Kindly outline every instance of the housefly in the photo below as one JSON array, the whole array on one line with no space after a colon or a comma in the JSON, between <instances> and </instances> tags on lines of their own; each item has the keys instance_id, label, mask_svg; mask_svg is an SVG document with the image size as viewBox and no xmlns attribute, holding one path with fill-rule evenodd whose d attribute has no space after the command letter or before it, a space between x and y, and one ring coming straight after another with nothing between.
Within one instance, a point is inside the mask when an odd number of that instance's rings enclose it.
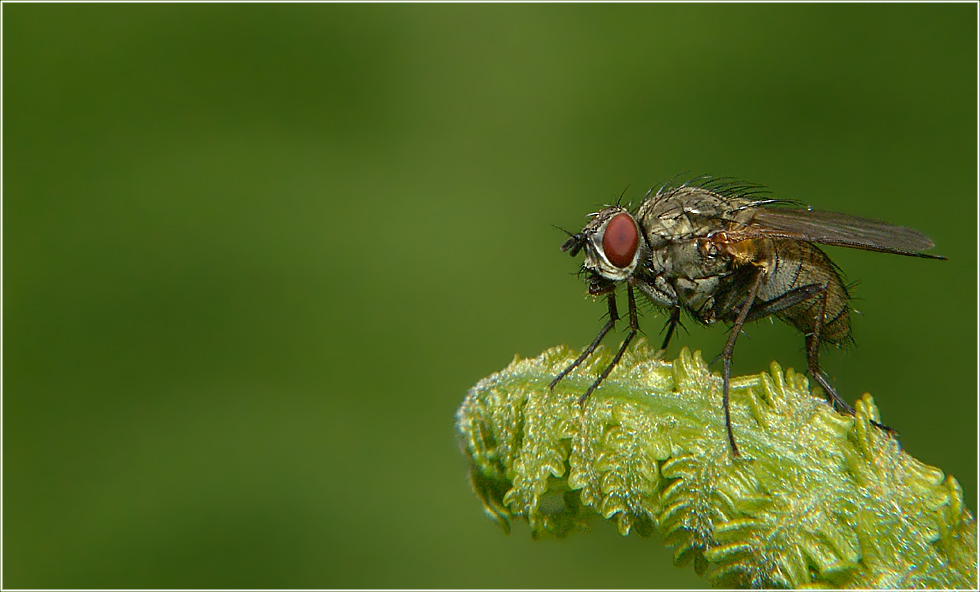
<instances>
[{"instance_id":1,"label":"housefly","mask_svg":"<svg viewBox=\"0 0 980 592\"><path fill-rule=\"evenodd\" d=\"M620 318L614 293L619 284L626 283L629 332L613 359L580 399L583 404L614 368L639 329L635 291L639 291L655 305L670 311L662 348L666 349L684 312L700 324L709 325L721 321L731 325L730 335L719 357L723 363L723 406L728 439L734 456L740 455L732 429L729 405L730 366L735 344L745 323L774 315L805 335L808 372L824 390L835 409L852 415L855 409L839 396L819 368L819 353L821 344L840 346L852 341L848 289L837 266L816 244L837 246L932 259L946 258L921 252L935 245L919 231L871 219L802 207L795 202L766 198L762 187L725 178L700 177L684 183L649 191L635 211L616 205L597 211L581 231L570 235L560 248L574 256L584 251L582 273L591 295L607 297L608 320L591 344L551 382L551 388L587 358Z\"/></svg>"}]
</instances>

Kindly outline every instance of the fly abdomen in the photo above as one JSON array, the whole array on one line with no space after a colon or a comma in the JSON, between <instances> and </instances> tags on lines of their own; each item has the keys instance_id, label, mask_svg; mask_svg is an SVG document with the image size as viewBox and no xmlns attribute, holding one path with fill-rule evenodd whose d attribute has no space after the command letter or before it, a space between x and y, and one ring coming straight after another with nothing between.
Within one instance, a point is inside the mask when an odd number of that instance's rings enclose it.
<instances>
[{"instance_id":1,"label":"fly abdomen","mask_svg":"<svg viewBox=\"0 0 980 592\"><path fill-rule=\"evenodd\" d=\"M756 300L767 302L808 286L826 286L826 293L822 288L811 296L776 313L778 317L805 334L811 334L818 325L820 341L833 344L840 344L850 340L851 333L848 303L850 296L837 267L824 252L811 243L788 240L769 239L772 249L765 281ZM818 318L822 308L823 318L818 324Z\"/></svg>"}]
</instances>

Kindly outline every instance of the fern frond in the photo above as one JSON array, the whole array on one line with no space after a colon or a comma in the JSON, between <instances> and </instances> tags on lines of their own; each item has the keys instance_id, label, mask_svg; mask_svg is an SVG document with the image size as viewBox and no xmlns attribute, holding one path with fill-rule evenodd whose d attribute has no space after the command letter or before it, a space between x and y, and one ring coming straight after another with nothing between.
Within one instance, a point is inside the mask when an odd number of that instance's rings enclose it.
<instances>
[{"instance_id":1,"label":"fern frond","mask_svg":"<svg viewBox=\"0 0 980 592\"><path fill-rule=\"evenodd\" d=\"M606 349L596 353L585 367L565 378L552 393L547 385L577 354L558 346L533 359L520 359L472 387L457 414L457 426L464 454L470 462L470 480L490 516L508 531L511 519L526 519L535 537L547 533L561 537L584 528L597 516L615 522L623 536L634 530L645 537L658 529L681 567L689 562L715 586L740 587L977 588L977 522L964 505L957 480L907 455L895 440L869 422L880 418L869 394L858 401L854 417L834 413L822 397L811 395L806 377L773 363L769 372L732 379L732 421L742 456L733 458L725 434L719 375L710 373L699 352L682 351L674 362L658 360L654 349L641 339L582 408L576 401L612 356Z\"/></svg>"}]
</instances>

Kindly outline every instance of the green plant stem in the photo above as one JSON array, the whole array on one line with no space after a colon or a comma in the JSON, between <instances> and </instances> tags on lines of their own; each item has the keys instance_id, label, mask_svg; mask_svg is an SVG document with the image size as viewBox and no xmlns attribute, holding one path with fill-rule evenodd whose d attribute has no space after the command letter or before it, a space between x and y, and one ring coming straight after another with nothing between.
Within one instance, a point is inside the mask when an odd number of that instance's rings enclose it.
<instances>
[{"instance_id":1,"label":"green plant stem","mask_svg":"<svg viewBox=\"0 0 980 592\"><path fill-rule=\"evenodd\" d=\"M470 464L470 481L490 516L508 530L511 519L526 519L534 536L549 533L560 537L587 526L596 515L615 522L623 536L633 530L645 536L658 529L681 566L690 562L717 587L796 587L812 585L867 588L977 588L977 522L964 505L958 481L904 453L896 440L869 422L880 418L869 394L857 401L855 417L834 413L820 393L810 394L806 377L772 363L771 372L732 379L732 424L743 456L733 458L725 435L720 377L710 372L699 354L683 350L674 362L658 360L654 349L641 339L582 407L576 401L612 356L605 348L551 391L547 383L577 355L566 347L551 348L535 359L519 359L473 386L458 412L457 426L463 451Z\"/></svg>"}]
</instances>

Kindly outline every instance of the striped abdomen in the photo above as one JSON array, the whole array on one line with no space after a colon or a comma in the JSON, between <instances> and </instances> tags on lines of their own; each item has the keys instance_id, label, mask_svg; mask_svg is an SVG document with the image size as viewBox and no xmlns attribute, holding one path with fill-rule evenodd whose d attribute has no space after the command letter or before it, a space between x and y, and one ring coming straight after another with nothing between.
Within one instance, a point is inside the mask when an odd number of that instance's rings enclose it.
<instances>
[{"instance_id":1,"label":"striped abdomen","mask_svg":"<svg viewBox=\"0 0 980 592\"><path fill-rule=\"evenodd\" d=\"M851 339L851 332L848 302L850 296L837 267L824 252L811 243L789 240L767 239L768 269L756 301L768 301L788 293L795 289L814 284L826 287L826 296L818 295L780 311L775 315L805 334L813 333L820 309L824 308L823 320L820 324L820 341L838 345Z\"/></svg>"}]
</instances>

